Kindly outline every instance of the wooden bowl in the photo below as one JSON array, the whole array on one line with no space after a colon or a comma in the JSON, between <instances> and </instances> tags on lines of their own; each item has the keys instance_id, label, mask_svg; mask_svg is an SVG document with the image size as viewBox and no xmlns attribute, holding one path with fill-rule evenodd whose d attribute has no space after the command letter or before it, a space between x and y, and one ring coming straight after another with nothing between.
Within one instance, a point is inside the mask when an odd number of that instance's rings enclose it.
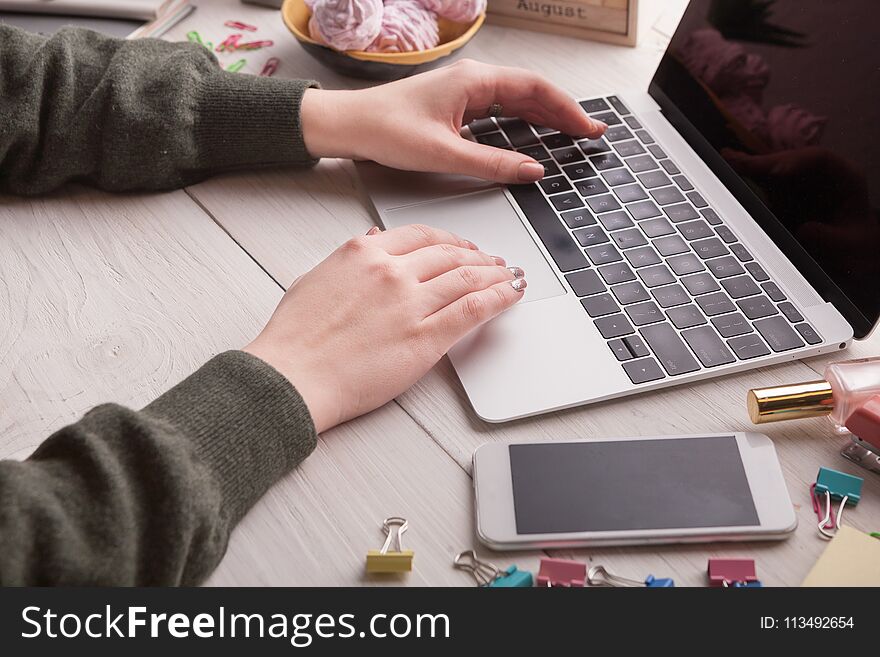
<instances>
[{"instance_id":1,"label":"wooden bowl","mask_svg":"<svg viewBox=\"0 0 880 657\"><path fill-rule=\"evenodd\" d=\"M441 18L439 22L440 44L434 48L413 52L391 53L356 51L337 51L312 39L309 34L308 24L311 12L303 0L285 0L281 10L284 23L308 53L332 70L351 77L382 80L394 80L409 76L463 47L481 27L485 19L485 14L479 16L470 24L452 22Z\"/></svg>"}]
</instances>

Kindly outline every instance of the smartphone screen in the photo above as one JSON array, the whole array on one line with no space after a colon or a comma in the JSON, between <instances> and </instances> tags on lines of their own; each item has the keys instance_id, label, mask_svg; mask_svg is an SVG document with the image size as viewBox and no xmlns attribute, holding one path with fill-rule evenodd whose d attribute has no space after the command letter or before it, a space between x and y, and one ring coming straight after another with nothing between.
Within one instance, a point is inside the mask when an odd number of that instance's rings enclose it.
<instances>
[{"instance_id":1,"label":"smartphone screen","mask_svg":"<svg viewBox=\"0 0 880 657\"><path fill-rule=\"evenodd\" d=\"M517 534L536 534L759 525L759 519L734 435L662 440L640 440L509 445Z\"/></svg>"}]
</instances>

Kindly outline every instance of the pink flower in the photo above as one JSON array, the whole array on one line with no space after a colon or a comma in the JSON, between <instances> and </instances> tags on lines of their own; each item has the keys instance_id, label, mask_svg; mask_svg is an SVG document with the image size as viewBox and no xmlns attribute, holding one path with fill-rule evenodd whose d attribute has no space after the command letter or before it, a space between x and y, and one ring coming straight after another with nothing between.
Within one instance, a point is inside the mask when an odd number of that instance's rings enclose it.
<instances>
[{"instance_id":1,"label":"pink flower","mask_svg":"<svg viewBox=\"0 0 880 657\"><path fill-rule=\"evenodd\" d=\"M799 148L816 144L820 140L828 120L826 117L818 116L794 104L787 104L771 108L767 118L767 128L769 139L774 150L785 150Z\"/></svg>"},{"instance_id":2,"label":"pink flower","mask_svg":"<svg viewBox=\"0 0 880 657\"><path fill-rule=\"evenodd\" d=\"M418 0L386 0L380 33L367 50L379 52L406 52L424 50L435 47L439 41L439 33L436 13L425 8Z\"/></svg>"},{"instance_id":3,"label":"pink flower","mask_svg":"<svg viewBox=\"0 0 880 657\"><path fill-rule=\"evenodd\" d=\"M435 12L440 16L454 22L466 23L474 20L486 10L487 0L419 0L424 7Z\"/></svg>"},{"instance_id":4,"label":"pink flower","mask_svg":"<svg viewBox=\"0 0 880 657\"><path fill-rule=\"evenodd\" d=\"M768 82L770 71L766 63L759 55L746 53L742 46L726 41L717 30L709 28L692 32L678 51L679 57L690 73L705 84L719 96L732 97L747 94L760 104L762 93Z\"/></svg>"},{"instance_id":5,"label":"pink flower","mask_svg":"<svg viewBox=\"0 0 880 657\"><path fill-rule=\"evenodd\" d=\"M313 7L313 15L309 22L310 34L315 40L324 43L337 50L364 50L374 41L380 32L383 13L383 5L381 0L315 0Z\"/></svg>"}]
</instances>

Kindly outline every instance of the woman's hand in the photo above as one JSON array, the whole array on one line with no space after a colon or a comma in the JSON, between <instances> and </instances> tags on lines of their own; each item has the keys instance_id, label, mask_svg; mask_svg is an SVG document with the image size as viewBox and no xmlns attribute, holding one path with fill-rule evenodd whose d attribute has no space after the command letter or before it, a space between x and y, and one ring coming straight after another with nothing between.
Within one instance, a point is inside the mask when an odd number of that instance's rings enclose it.
<instances>
[{"instance_id":1,"label":"woman's hand","mask_svg":"<svg viewBox=\"0 0 880 657\"><path fill-rule=\"evenodd\" d=\"M453 65L384 85L356 91L307 90L302 102L301 117L306 147L313 156L372 160L384 165L406 170L465 174L505 183L533 182L543 177L544 167L526 155L472 142L461 137L461 126L477 118L485 118L494 103L502 105L504 116L517 116L529 122L554 128L571 135L594 138L602 134L606 126L589 118L580 106L564 92L534 73L521 69L495 66L462 59Z\"/></svg>"},{"instance_id":2,"label":"woman's hand","mask_svg":"<svg viewBox=\"0 0 880 657\"><path fill-rule=\"evenodd\" d=\"M478 250L473 244L449 233L422 225L412 225L381 232L374 228L365 236L351 239L289 288L266 327L245 350L269 363L288 378L304 398L319 432L375 409L403 392L423 375L465 334L518 302L526 286L522 271Z\"/></svg>"}]
</instances>

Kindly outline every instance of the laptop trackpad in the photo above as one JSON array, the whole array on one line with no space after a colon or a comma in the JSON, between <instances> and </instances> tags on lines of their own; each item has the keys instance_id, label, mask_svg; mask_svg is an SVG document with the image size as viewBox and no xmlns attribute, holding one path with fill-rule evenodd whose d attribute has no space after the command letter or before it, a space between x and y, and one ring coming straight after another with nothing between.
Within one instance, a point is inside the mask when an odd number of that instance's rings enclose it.
<instances>
[{"instance_id":1,"label":"laptop trackpad","mask_svg":"<svg viewBox=\"0 0 880 657\"><path fill-rule=\"evenodd\" d=\"M559 295L565 292L563 286L524 226L502 190L495 188L487 191L388 210L385 212L387 228L414 223L421 223L447 230L473 242L484 252L504 258L510 266L520 266L525 272L528 286L522 303Z\"/></svg>"}]
</instances>

